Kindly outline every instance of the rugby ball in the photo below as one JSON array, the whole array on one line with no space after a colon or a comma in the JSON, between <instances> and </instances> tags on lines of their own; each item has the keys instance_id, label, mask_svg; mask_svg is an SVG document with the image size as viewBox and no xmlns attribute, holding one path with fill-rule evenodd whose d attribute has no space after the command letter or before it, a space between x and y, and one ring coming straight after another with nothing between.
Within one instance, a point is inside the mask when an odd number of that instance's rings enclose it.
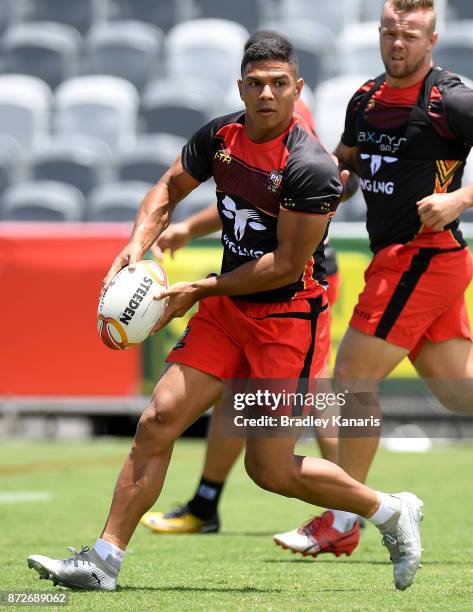
<instances>
[{"instance_id":1,"label":"rugby ball","mask_svg":"<svg viewBox=\"0 0 473 612\"><path fill-rule=\"evenodd\" d=\"M148 337L151 331L161 317L167 305L167 300L158 300L153 297L168 287L168 280L165 271L158 263L148 260L138 261L133 271L127 265L116 274L108 288L102 294L99 301L97 316L97 325L100 338L107 347L117 350L123 350L141 343Z\"/></svg>"}]
</instances>

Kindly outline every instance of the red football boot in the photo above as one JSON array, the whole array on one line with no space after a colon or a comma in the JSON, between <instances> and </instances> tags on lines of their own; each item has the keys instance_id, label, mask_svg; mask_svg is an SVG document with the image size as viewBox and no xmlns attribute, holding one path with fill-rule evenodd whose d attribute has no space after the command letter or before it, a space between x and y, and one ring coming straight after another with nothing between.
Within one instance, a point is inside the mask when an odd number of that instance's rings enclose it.
<instances>
[{"instance_id":1,"label":"red football boot","mask_svg":"<svg viewBox=\"0 0 473 612\"><path fill-rule=\"evenodd\" d=\"M319 517L315 517L297 529L292 531L280 534L275 534L274 539L275 543L285 549L289 549L294 553L298 552L305 556L317 557L320 553L332 553L338 557L343 554L350 555L357 546L360 539L361 524L358 519L351 530L347 532L341 532L333 528L334 515L331 510L327 510Z\"/></svg>"}]
</instances>

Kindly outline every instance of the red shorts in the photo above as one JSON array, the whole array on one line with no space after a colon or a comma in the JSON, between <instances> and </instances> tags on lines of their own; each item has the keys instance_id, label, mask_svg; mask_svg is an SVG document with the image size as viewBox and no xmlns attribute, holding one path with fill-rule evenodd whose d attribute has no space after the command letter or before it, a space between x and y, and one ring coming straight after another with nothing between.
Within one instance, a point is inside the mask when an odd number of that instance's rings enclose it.
<instances>
[{"instance_id":1,"label":"red shorts","mask_svg":"<svg viewBox=\"0 0 473 612\"><path fill-rule=\"evenodd\" d=\"M416 247L412 245L395 244L379 251L374 257L365 273L365 287L354 310L350 323L350 327L408 349L413 362L425 341L439 342L455 338L472 339L464 295L473 274L472 258L468 249L439 253L437 249Z\"/></svg>"},{"instance_id":2,"label":"red shorts","mask_svg":"<svg viewBox=\"0 0 473 612\"><path fill-rule=\"evenodd\" d=\"M198 311L190 320L186 331L168 356L167 361L187 365L222 379L248 378L269 379L296 379L316 377L323 368L329 348L330 336L329 330L330 320L326 292L321 296L310 299L302 298L284 302L267 304L242 301L224 296L206 298L200 302Z\"/></svg>"},{"instance_id":3,"label":"red shorts","mask_svg":"<svg viewBox=\"0 0 473 612\"><path fill-rule=\"evenodd\" d=\"M335 273L326 277L328 285L327 292L327 296L330 307L332 307L335 303L338 298L339 291L341 283L340 276L338 272Z\"/></svg>"}]
</instances>

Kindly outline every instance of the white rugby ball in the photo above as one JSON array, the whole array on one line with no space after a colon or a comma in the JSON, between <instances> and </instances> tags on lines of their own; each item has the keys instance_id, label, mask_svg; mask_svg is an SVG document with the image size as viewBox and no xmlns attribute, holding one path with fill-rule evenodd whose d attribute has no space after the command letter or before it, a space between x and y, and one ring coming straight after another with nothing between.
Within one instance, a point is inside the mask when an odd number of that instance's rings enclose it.
<instances>
[{"instance_id":1,"label":"white rugby ball","mask_svg":"<svg viewBox=\"0 0 473 612\"><path fill-rule=\"evenodd\" d=\"M167 304L167 300L156 300L153 296L168 287L168 279L165 271L158 263L148 260L137 261L135 270L130 270L128 266L119 271L112 280L109 286L100 297L97 314L97 325L100 337L104 344L111 349L121 350L134 346L143 342L161 317Z\"/></svg>"}]
</instances>

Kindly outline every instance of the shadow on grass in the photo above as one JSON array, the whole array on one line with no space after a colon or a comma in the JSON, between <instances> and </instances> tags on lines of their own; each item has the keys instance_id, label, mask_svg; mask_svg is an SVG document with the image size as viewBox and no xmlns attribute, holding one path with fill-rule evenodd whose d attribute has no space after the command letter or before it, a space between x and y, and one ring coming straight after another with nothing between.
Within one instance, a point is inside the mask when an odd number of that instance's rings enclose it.
<instances>
[{"instance_id":1,"label":"shadow on grass","mask_svg":"<svg viewBox=\"0 0 473 612\"><path fill-rule=\"evenodd\" d=\"M234 531L227 531L214 535L219 535L219 537L223 537L228 536L233 537L237 536L254 537L273 537L275 532L276 531L266 532L254 532Z\"/></svg>"},{"instance_id":2,"label":"shadow on grass","mask_svg":"<svg viewBox=\"0 0 473 612\"><path fill-rule=\"evenodd\" d=\"M333 564L338 562L337 558L331 559L324 559L302 558L289 558L285 559L268 559L264 560L264 563L289 563L318 564ZM345 561L350 564L373 565L390 565L390 561L363 560L359 560L347 559Z\"/></svg>"},{"instance_id":3,"label":"shadow on grass","mask_svg":"<svg viewBox=\"0 0 473 612\"><path fill-rule=\"evenodd\" d=\"M213 538L218 536L218 538L227 537L235 537L239 536L246 537L273 537L276 531L256 532L234 531L226 531L222 532L200 533L181 534L183 533L165 533L166 538L171 537L181 538L184 534L186 537L195 536L199 538Z\"/></svg>"},{"instance_id":4,"label":"shadow on grass","mask_svg":"<svg viewBox=\"0 0 473 612\"><path fill-rule=\"evenodd\" d=\"M267 563L291 563L314 564L330 564L339 563L340 561L335 558L331 559L295 558L288 558L284 559L267 559L262 562ZM438 565L453 566L471 566L471 561L434 560L426 561L423 560L421 566L422 567L434 566ZM346 563L364 565L390 565L390 561L367 560L355 559L347 559L342 560Z\"/></svg>"},{"instance_id":5,"label":"shadow on grass","mask_svg":"<svg viewBox=\"0 0 473 612\"><path fill-rule=\"evenodd\" d=\"M120 586L117 587L117 592L129 592L133 591L150 592L180 592L211 593L215 592L226 593L238 593L242 594L265 593L282 593L283 589L266 589L248 586L239 588L207 587L195 587L184 585L176 585L174 586L150 587Z\"/></svg>"}]
</instances>

